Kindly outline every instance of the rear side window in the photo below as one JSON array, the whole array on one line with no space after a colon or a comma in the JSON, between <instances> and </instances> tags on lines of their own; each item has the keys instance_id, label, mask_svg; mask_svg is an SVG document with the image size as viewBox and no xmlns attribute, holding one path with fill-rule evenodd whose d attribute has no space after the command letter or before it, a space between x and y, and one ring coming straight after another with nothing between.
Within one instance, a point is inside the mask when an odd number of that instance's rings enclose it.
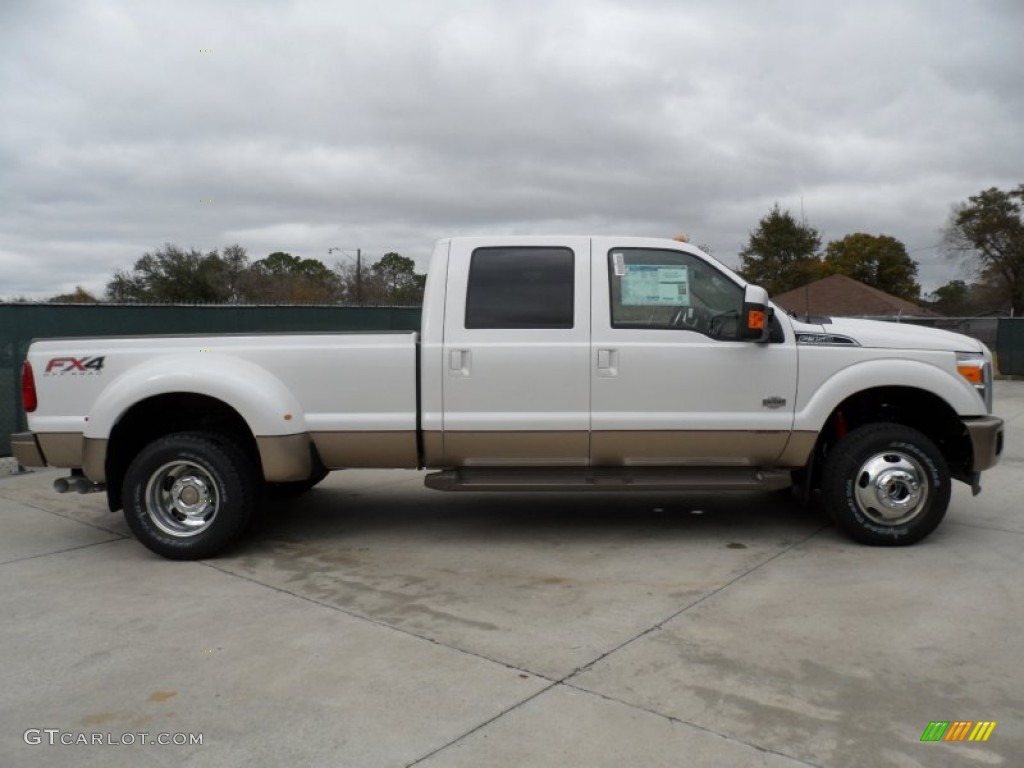
<instances>
[{"instance_id":1,"label":"rear side window","mask_svg":"<svg viewBox=\"0 0 1024 768\"><path fill-rule=\"evenodd\" d=\"M466 329L568 329L573 327L574 291L574 255L571 249L550 247L493 247L474 249L470 264L465 323Z\"/></svg>"}]
</instances>

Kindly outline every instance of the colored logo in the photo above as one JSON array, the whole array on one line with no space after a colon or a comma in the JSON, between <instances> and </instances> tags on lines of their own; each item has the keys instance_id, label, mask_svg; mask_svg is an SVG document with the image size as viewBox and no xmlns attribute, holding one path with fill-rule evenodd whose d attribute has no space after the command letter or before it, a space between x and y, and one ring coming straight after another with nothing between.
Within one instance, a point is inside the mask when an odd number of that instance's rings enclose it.
<instances>
[{"instance_id":1,"label":"colored logo","mask_svg":"<svg viewBox=\"0 0 1024 768\"><path fill-rule=\"evenodd\" d=\"M70 357L53 358L49 360L43 375L50 375L70 373L76 375L98 374L103 370L105 356L76 358Z\"/></svg>"},{"instance_id":2,"label":"colored logo","mask_svg":"<svg viewBox=\"0 0 1024 768\"><path fill-rule=\"evenodd\" d=\"M950 742L984 742L988 740L997 725L997 721L931 721L922 734L920 741L927 742L945 741Z\"/></svg>"}]
</instances>

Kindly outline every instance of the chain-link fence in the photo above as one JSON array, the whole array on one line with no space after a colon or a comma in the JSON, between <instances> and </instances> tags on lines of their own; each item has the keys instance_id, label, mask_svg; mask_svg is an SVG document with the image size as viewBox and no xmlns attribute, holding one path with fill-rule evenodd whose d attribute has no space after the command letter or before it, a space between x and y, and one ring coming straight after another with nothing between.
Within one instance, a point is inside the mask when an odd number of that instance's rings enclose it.
<instances>
[{"instance_id":1,"label":"chain-link fence","mask_svg":"<svg viewBox=\"0 0 1024 768\"><path fill-rule=\"evenodd\" d=\"M259 332L319 332L419 330L421 311L419 307L278 306L164 305L73 305L1 304L0 309L0 457L10 455L9 434L26 429L25 415L21 407L20 384L21 364L33 339L68 337L96 337L133 334L211 334Z\"/></svg>"},{"instance_id":2,"label":"chain-link fence","mask_svg":"<svg viewBox=\"0 0 1024 768\"><path fill-rule=\"evenodd\" d=\"M1024 375L1024 318L990 317L970 317L956 318L944 317L932 318L887 316L863 318L895 322L906 323L947 330L969 336L983 342L995 353L998 371L1003 376L1017 376Z\"/></svg>"},{"instance_id":3,"label":"chain-link fence","mask_svg":"<svg viewBox=\"0 0 1024 768\"><path fill-rule=\"evenodd\" d=\"M998 329L1001 318L995 317L966 317L962 318L938 317L866 316L861 319L869 319L918 325L946 330L966 335L983 342L993 350L996 350Z\"/></svg>"}]
</instances>

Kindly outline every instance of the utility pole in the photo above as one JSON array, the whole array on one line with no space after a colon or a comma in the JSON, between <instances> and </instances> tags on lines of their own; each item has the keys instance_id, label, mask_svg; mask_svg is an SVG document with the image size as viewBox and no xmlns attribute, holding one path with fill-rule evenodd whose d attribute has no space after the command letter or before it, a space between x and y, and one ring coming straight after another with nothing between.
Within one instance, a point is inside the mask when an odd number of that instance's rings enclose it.
<instances>
[{"instance_id":1,"label":"utility pole","mask_svg":"<svg viewBox=\"0 0 1024 768\"><path fill-rule=\"evenodd\" d=\"M362 289L361 266L361 248L356 248L356 264L357 268L356 273L356 294L357 304L361 306L362 304ZM333 247L328 249L329 256L332 252L337 251L345 255L351 255L344 249L336 247Z\"/></svg>"}]
</instances>

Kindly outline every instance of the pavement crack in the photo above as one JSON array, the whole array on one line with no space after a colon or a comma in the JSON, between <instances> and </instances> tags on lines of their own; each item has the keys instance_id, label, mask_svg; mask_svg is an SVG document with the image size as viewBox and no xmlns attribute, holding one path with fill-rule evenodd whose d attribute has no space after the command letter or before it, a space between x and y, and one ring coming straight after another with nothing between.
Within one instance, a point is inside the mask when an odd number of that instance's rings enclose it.
<instances>
[{"instance_id":1,"label":"pavement crack","mask_svg":"<svg viewBox=\"0 0 1024 768\"><path fill-rule=\"evenodd\" d=\"M128 537L119 532L91 522L85 521L75 517L45 508L33 503L11 498L0 494L0 498L23 506L90 527L101 531L115 535L123 539Z\"/></svg>"},{"instance_id":2,"label":"pavement crack","mask_svg":"<svg viewBox=\"0 0 1024 768\"><path fill-rule=\"evenodd\" d=\"M57 550L1 562L0 566L4 566L24 562L31 560L63 554L74 551L108 544L124 540L126 537L118 535L117 537L103 541L89 543Z\"/></svg>"},{"instance_id":3,"label":"pavement crack","mask_svg":"<svg viewBox=\"0 0 1024 768\"><path fill-rule=\"evenodd\" d=\"M1009 534L1020 535L1024 535L1024 531L1015 530L984 524L955 521L948 521L949 525L979 529Z\"/></svg>"},{"instance_id":4,"label":"pavement crack","mask_svg":"<svg viewBox=\"0 0 1024 768\"><path fill-rule=\"evenodd\" d=\"M618 645L602 653L587 663L577 668L562 680L568 680L589 669L606 658L648 635L661 629L664 625L697 606L771 563L789 553L823 531L831 527L829 523L818 528L792 544L764 560L754 565L718 587L701 596Z\"/></svg>"},{"instance_id":5,"label":"pavement crack","mask_svg":"<svg viewBox=\"0 0 1024 768\"><path fill-rule=\"evenodd\" d=\"M498 720L540 696L558 687L562 682L556 681L529 696L528 696L490 718L480 723L457 737L425 754L405 766L405 768L410 768L451 747Z\"/></svg>"},{"instance_id":6,"label":"pavement crack","mask_svg":"<svg viewBox=\"0 0 1024 768\"><path fill-rule=\"evenodd\" d=\"M461 647L443 642L435 638L417 633L404 628L395 626L375 618L271 584L266 583L259 580L224 568L211 561L198 561L198 563L224 574L301 600L336 612L357 620L396 632L459 653L474 657L500 666L513 671L528 674L533 677L555 684L559 682L544 674L481 654Z\"/></svg>"},{"instance_id":7,"label":"pavement crack","mask_svg":"<svg viewBox=\"0 0 1024 768\"><path fill-rule=\"evenodd\" d=\"M770 557L751 567L719 587L695 600L633 637L597 657L587 664L574 670L540 690L408 764L404 768L410 768L451 747L540 696L563 685L585 694L595 695L660 717L664 719L710 733L732 742L744 745L764 753L776 755L813 768L821 768L817 765L757 745L748 743L722 733L626 702L571 684L569 680L603 659L641 638L660 628L668 622L749 575L795 549L830 526L825 524ZM455 649L473 655L479 655L460 649ZM538 674L543 679L551 679ZM429 638L420 638L435 642Z\"/></svg>"},{"instance_id":8,"label":"pavement crack","mask_svg":"<svg viewBox=\"0 0 1024 768\"><path fill-rule=\"evenodd\" d=\"M813 768L822 768L819 764L813 763L791 755L758 745L702 725L665 714L656 710L627 701L593 690L581 687L570 682L562 681L559 684L583 694L596 696L604 700L622 705L638 711L657 716L673 723L698 730L721 738L727 741L745 746L756 750L760 752L776 756Z\"/></svg>"}]
</instances>

